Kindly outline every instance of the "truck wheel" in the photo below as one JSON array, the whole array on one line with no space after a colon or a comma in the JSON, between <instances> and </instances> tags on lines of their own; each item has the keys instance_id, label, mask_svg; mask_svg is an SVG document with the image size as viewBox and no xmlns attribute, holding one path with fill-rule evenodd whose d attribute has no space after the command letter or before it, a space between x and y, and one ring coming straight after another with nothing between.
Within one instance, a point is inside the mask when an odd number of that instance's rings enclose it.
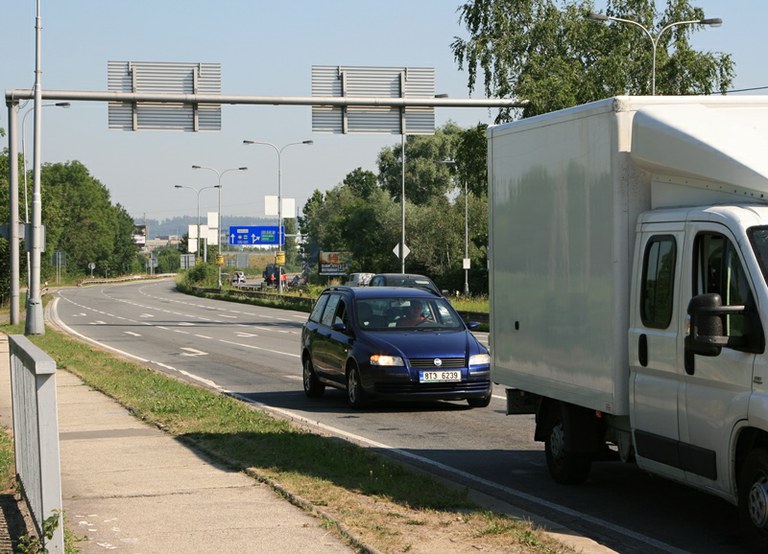
<instances>
[{"instance_id":1,"label":"truck wheel","mask_svg":"<svg viewBox=\"0 0 768 554\"><path fill-rule=\"evenodd\" d=\"M740 524L744 538L752 549L763 552L768 551L768 449L755 449L748 455L738 480L738 507Z\"/></svg>"},{"instance_id":2,"label":"truck wheel","mask_svg":"<svg viewBox=\"0 0 768 554\"><path fill-rule=\"evenodd\" d=\"M591 467L591 458L587 455L566 450L566 441L565 426L563 422L563 417L559 411L545 439L545 453L547 465L551 476L555 482L563 484L581 484L588 478Z\"/></svg>"},{"instance_id":3,"label":"truck wheel","mask_svg":"<svg viewBox=\"0 0 768 554\"><path fill-rule=\"evenodd\" d=\"M303 383L306 396L310 398L318 398L324 395L325 385L321 382L320 382L315 372L310 358L307 356L304 361L303 368Z\"/></svg>"},{"instance_id":4,"label":"truck wheel","mask_svg":"<svg viewBox=\"0 0 768 554\"><path fill-rule=\"evenodd\" d=\"M355 366L348 367L347 376L347 396L349 405L354 409L360 409L366 404L365 393L362 386L359 371Z\"/></svg>"}]
</instances>

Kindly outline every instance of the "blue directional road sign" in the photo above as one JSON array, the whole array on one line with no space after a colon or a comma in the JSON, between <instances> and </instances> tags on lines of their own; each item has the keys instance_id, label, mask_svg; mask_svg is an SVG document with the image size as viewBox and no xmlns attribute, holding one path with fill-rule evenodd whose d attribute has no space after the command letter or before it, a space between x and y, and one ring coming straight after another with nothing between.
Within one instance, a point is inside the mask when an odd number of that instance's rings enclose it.
<instances>
[{"instance_id":1,"label":"blue directional road sign","mask_svg":"<svg viewBox=\"0 0 768 554\"><path fill-rule=\"evenodd\" d=\"M278 226L230 226L229 231L229 245L278 245ZM285 235L285 228L283 225L282 231L283 243Z\"/></svg>"}]
</instances>

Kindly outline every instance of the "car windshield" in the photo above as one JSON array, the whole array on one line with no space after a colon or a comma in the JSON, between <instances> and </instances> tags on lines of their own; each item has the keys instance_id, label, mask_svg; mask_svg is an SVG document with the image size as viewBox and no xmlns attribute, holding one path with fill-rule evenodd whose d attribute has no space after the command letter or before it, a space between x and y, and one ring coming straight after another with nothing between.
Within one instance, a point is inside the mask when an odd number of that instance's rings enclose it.
<instances>
[{"instance_id":1,"label":"car windshield","mask_svg":"<svg viewBox=\"0 0 768 554\"><path fill-rule=\"evenodd\" d=\"M403 330L408 328L422 330L459 330L464 328L463 321L446 299L441 297L425 298L392 297L392 298L358 299L356 303L357 320L358 326L366 330Z\"/></svg>"}]
</instances>

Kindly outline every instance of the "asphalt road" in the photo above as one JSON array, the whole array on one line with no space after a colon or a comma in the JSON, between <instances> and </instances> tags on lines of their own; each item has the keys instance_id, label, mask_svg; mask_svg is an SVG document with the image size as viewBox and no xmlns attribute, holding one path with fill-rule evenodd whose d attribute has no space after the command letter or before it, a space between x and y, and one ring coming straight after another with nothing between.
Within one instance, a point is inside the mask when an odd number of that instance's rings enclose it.
<instances>
[{"instance_id":1,"label":"asphalt road","mask_svg":"<svg viewBox=\"0 0 768 554\"><path fill-rule=\"evenodd\" d=\"M376 404L361 412L348 409L343 392L329 389L321 400L310 400L303 394L299 350L301 324L307 319L303 313L197 298L177 293L171 280L60 290L52 308L52 317L74 333L129 355L157 369L209 386L322 428L454 480L563 525L621 553L677 552L724 553L744 551L739 542L735 507L721 500L646 474L629 464L595 463L590 479L584 486L570 487L554 484L548 477L541 444L533 442L533 416L505 416L504 391L497 387L489 408L471 409L463 402Z\"/></svg>"}]
</instances>

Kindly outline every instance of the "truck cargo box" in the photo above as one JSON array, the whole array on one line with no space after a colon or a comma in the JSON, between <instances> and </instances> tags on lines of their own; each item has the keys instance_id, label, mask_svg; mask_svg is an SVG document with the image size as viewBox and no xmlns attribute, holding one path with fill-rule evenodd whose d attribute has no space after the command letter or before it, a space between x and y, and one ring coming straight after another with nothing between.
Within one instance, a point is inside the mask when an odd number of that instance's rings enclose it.
<instances>
[{"instance_id":1,"label":"truck cargo box","mask_svg":"<svg viewBox=\"0 0 768 554\"><path fill-rule=\"evenodd\" d=\"M764 147L768 133L768 99L759 97L616 97L488 129L490 307L492 379L499 384L613 414L629 414L627 334L635 225L641 212L658 207L704 205L720 202L765 202L768 197L768 160Z\"/></svg>"}]
</instances>

